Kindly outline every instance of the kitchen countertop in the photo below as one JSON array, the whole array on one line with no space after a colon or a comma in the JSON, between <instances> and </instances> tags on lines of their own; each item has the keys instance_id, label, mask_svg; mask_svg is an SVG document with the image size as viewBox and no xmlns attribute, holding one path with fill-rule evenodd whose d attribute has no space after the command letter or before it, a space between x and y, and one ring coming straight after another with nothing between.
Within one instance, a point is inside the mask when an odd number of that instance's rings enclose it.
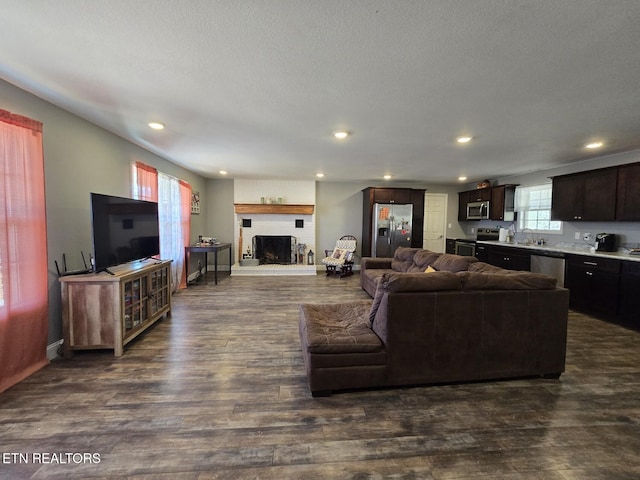
<instances>
[{"instance_id":1,"label":"kitchen countertop","mask_svg":"<svg viewBox=\"0 0 640 480\"><path fill-rule=\"evenodd\" d=\"M515 248L519 248L531 251L531 253L539 253L544 255L545 252L550 253L559 253L570 254L621 260L640 262L640 255L631 255L627 252L622 251L610 252L591 252L588 246L583 247L579 245L557 245L549 244L541 245L518 243L503 242L497 241L482 241L480 240L476 243L489 245Z\"/></svg>"}]
</instances>

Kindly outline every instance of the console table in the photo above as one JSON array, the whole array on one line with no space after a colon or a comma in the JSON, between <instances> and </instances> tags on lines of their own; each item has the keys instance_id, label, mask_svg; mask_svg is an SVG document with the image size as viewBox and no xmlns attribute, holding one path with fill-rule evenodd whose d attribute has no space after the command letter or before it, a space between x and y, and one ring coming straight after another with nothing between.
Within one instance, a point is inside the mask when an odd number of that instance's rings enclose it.
<instances>
[{"instance_id":1,"label":"console table","mask_svg":"<svg viewBox=\"0 0 640 480\"><path fill-rule=\"evenodd\" d=\"M206 275L208 262L208 252L214 252L214 278L216 286L218 281L217 275L218 271L218 251L229 249L229 268L231 271L232 258L231 243L219 243L214 245L204 244L199 244L185 247L185 261L186 277L188 280L189 272L189 258L191 253L204 253L205 260L204 265Z\"/></svg>"},{"instance_id":2,"label":"console table","mask_svg":"<svg viewBox=\"0 0 640 480\"><path fill-rule=\"evenodd\" d=\"M170 314L171 306L171 280L170 269L171 261L147 260L114 267L112 275L105 272L61 277L62 313L64 340L64 355L67 359L72 356L73 350L96 349L114 349L114 356L122 356L124 346L164 316Z\"/></svg>"}]
</instances>

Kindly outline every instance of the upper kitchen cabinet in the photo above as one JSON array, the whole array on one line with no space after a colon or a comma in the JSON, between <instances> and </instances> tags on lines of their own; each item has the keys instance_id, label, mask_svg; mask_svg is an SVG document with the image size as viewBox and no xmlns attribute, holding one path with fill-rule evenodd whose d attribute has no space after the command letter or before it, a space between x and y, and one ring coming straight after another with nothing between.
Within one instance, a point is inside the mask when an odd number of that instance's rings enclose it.
<instances>
[{"instance_id":1,"label":"upper kitchen cabinet","mask_svg":"<svg viewBox=\"0 0 640 480\"><path fill-rule=\"evenodd\" d=\"M477 202L489 202L489 219L501 221L514 221L514 198L516 185L501 185L493 187L477 189L458 193L459 199L458 220L461 221L467 220L467 204Z\"/></svg>"},{"instance_id":2,"label":"upper kitchen cabinet","mask_svg":"<svg viewBox=\"0 0 640 480\"><path fill-rule=\"evenodd\" d=\"M623 221L640 221L640 164L637 163L624 166L618 167L617 171L618 175L617 196L616 219Z\"/></svg>"},{"instance_id":3,"label":"upper kitchen cabinet","mask_svg":"<svg viewBox=\"0 0 640 480\"><path fill-rule=\"evenodd\" d=\"M469 194L472 192L467 191L458 193L459 198L458 211L458 221L466 221L467 217L467 205L469 202Z\"/></svg>"},{"instance_id":4,"label":"upper kitchen cabinet","mask_svg":"<svg viewBox=\"0 0 640 480\"><path fill-rule=\"evenodd\" d=\"M491 188L490 213L490 220L507 221L507 222L515 220L514 208L515 190L516 185L499 185Z\"/></svg>"},{"instance_id":5,"label":"upper kitchen cabinet","mask_svg":"<svg viewBox=\"0 0 640 480\"><path fill-rule=\"evenodd\" d=\"M578 221L611 221L616 219L616 188L618 180L618 172L616 168L608 168L567 175L553 177L551 216L553 220Z\"/></svg>"},{"instance_id":6,"label":"upper kitchen cabinet","mask_svg":"<svg viewBox=\"0 0 640 480\"><path fill-rule=\"evenodd\" d=\"M491 194L492 188L481 188L474 190L468 191L468 199L467 199L469 203L475 202L486 201L491 201Z\"/></svg>"},{"instance_id":7,"label":"upper kitchen cabinet","mask_svg":"<svg viewBox=\"0 0 640 480\"><path fill-rule=\"evenodd\" d=\"M365 190L369 193L369 204L380 203L392 203L407 204L412 203L412 189L396 188L369 188Z\"/></svg>"},{"instance_id":8,"label":"upper kitchen cabinet","mask_svg":"<svg viewBox=\"0 0 640 480\"><path fill-rule=\"evenodd\" d=\"M482 189L477 189L458 193L459 199L458 220L463 221L467 220L467 207L468 203L487 201L491 201L491 188L480 188Z\"/></svg>"}]
</instances>

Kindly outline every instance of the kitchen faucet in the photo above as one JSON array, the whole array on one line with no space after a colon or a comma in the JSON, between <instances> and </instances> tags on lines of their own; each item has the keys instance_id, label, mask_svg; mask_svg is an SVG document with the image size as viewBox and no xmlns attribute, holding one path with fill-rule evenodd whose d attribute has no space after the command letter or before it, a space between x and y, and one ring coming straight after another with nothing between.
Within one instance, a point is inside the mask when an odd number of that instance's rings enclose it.
<instances>
[{"instance_id":1,"label":"kitchen faucet","mask_svg":"<svg viewBox=\"0 0 640 480\"><path fill-rule=\"evenodd\" d=\"M522 229L520 233L521 233L523 241L525 242L525 245L529 245L537 243L535 241L534 233L531 229L527 228L523 229ZM525 238L525 232L529 232L530 238L528 239Z\"/></svg>"}]
</instances>

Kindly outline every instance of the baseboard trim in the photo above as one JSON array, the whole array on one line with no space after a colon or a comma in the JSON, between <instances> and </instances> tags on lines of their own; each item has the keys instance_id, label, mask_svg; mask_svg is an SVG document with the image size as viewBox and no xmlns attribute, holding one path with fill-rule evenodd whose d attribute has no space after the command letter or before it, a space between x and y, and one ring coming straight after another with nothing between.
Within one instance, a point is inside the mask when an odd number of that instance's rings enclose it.
<instances>
[{"instance_id":1,"label":"baseboard trim","mask_svg":"<svg viewBox=\"0 0 640 480\"><path fill-rule=\"evenodd\" d=\"M59 349L65 340L61 339L47 346L47 358L48 360L52 360L59 357L58 352Z\"/></svg>"}]
</instances>

